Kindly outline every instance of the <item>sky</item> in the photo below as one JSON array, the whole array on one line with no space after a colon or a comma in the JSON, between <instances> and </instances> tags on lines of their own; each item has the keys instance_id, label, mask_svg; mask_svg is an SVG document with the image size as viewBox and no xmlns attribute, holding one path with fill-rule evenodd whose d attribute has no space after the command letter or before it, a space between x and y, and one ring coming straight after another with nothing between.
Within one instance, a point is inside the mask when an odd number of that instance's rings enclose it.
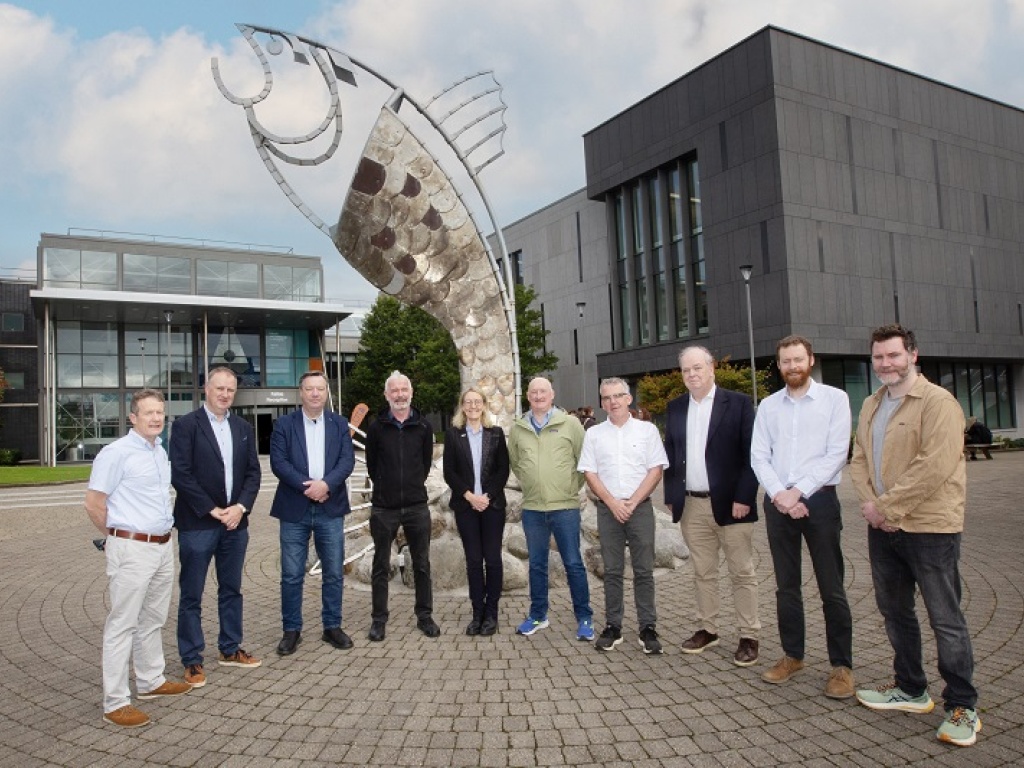
<instances>
[{"instance_id":1,"label":"sky","mask_svg":"<svg viewBox=\"0 0 1024 768\"><path fill-rule=\"evenodd\" d=\"M253 146L242 110L221 96L210 71L215 57L225 85L238 96L253 96L264 86L257 58L234 24L247 23L299 34L349 54L422 102L449 84L482 70L493 69L507 105L503 155L480 174L498 223L504 226L584 187L583 134L765 26L775 25L1015 106L1024 106L1024 0L863 0L857 3L838 0L535 0L343 0L177 0L172 3L131 0L51 0L0 2L0 277L34 271L39 233L129 233L284 248L323 259L327 298L356 305L372 301L377 291L346 264L326 235L308 222L275 185ZM315 168L285 168L285 178L325 223L335 224L359 153L379 109L391 92L356 68L357 87L340 86L344 131L340 150L331 161ZM329 99L316 68L291 64L288 55L274 59L275 89L259 116L275 134L304 135L321 124Z\"/></svg>"}]
</instances>

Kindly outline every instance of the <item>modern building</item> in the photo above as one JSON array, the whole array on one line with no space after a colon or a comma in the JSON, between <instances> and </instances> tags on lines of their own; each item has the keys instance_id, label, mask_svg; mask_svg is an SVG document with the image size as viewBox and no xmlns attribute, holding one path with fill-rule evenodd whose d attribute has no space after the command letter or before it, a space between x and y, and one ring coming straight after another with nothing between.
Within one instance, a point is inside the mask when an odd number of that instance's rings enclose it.
<instances>
[{"instance_id":1,"label":"modern building","mask_svg":"<svg viewBox=\"0 0 1024 768\"><path fill-rule=\"evenodd\" d=\"M37 283L0 282L4 328L0 337L0 366L14 385L5 398L0 447L18 447L25 458L48 463L91 459L105 445L126 432L130 393L145 386L161 390L167 398L173 440L173 419L196 408L202 400L206 373L213 367L225 364L240 376L234 411L254 425L260 450L267 453L274 419L298 406L297 379L307 369L327 370L335 394L343 333L332 336L336 349L327 350L325 332L350 316L350 308L325 302L322 266L318 258L244 247L218 247L150 239L43 234L37 250Z\"/></svg>"},{"instance_id":2,"label":"modern building","mask_svg":"<svg viewBox=\"0 0 1024 768\"><path fill-rule=\"evenodd\" d=\"M595 404L598 379L616 374L634 382L646 373L673 370L681 347L695 342L739 363L751 359L743 267L749 264L754 353L759 367L772 363L777 339L794 332L814 341L818 378L845 389L856 404L876 385L870 372L867 342L871 328L898 321L916 330L922 372L957 395L966 412L1003 434L1020 435L1024 356L1024 114L1022 110L775 27L766 27L584 135L586 188L508 226L503 235L519 261L523 280L537 289L552 349L561 359L554 383L561 405Z\"/></svg>"}]
</instances>

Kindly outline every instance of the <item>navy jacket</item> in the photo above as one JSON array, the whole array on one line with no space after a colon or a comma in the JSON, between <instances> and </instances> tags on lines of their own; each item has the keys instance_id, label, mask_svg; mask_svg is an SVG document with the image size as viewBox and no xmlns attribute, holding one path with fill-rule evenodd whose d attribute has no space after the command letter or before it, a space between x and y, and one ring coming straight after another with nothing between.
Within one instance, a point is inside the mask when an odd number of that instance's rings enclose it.
<instances>
[{"instance_id":1,"label":"navy jacket","mask_svg":"<svg viewBox=\"0 0 1024 768\"><path fill-rule=\"evenodd\" d=\"M750 462L750 450L755 414L750 398L745 395L717 387L714 397L705 452L712 509L716 522L720 525L754 521L758 520L756 498L758 482ZM672 507L673 521L678 522L681 518L686 500L686 433L688 409L691 399L689 393L671 401L668 405L665 438L665 447L670 464L664 473L664 488L665 502ZM732 517L732 506L734 502L751 506L751 511L739 520Z\"/></svg>"},{"instance_id":2,"label":"navy jacket","mask_svg":"<svg viewBox=\"0 0 1024 768\"><path fill-rule=\"evenodd\" d=\"M303 483L310 481L304 422L301 408L278 419L275 423L271 439L271 469L280 481L272 505L270 515L283 521L296 522L303 518L311 502L304 494L306 487ZM343 516L350 512L347 480L353 470L355 461L353 444L350 436L348 420L326 409L322 414L325 421L325 447L324 480L329 487L329 497L321 506L327 516Z\"/></svg>"},{"instance_id":3,"label":"navy jacket","mask_svg":"<svg viewBox=\"0 0 1024 768\"><path fill-rule=\"evenodd\" d=\"M445 481L451 490L450 506L453 511L462 512L472 511L472 506L463 498L466 491L474 492L475 484L471 451L466 429L452 426L447 429L444 438L443 472ZM481 473L481 490L489 496L492 507L504 510L506 506L505 487L510 472L509 457L505 435L500 427L494 426L482 430Z\"/></svg>"},{"instance_id":4,"label":"navy jacket","mask_svg":"<svg viewBox=\"0 0 1024 768\"><path fill-rule=\"evenodd\" d=\"M261 474L254 431L251 425L239 416L233 415L227 419L231 432L233 453L232 482L233 486L231 498L226 495L224 464L218 443L205 408L200 408L174 421L169 449L172 475L171 482L176 491L174 510L175 526L181 531L212 529L221 526L221 522L209 514L215 507L225 508L239 503L251 511L260 488ZM240 529L248 526L248 511L239 524Z\"/></svg>"}]
</instances>

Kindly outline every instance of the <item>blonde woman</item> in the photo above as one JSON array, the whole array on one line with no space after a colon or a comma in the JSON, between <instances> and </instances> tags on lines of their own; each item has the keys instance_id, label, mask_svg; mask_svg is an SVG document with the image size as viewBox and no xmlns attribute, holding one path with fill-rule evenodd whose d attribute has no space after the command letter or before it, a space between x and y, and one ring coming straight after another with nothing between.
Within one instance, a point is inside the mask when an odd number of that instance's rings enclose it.
<instances>
[{"instance_id":1,"label":"blonde woman","mask_svg":"<svg viewBox=\"0 0 1024 768\"><path fill-rule=\"evenodd\" d=\"M466 635L494 635L498 627L498 605L503 583L502 548L506 502L504 490L509 474L509 459L505 436L501 428L494 425L482 393L473 387L462 393L453 424L445 433L443 463L444 478L451 491L450 506L453 510L465 553L470 598L472 606L472 619L466 629Z\"/></svg>"}]
</instances>

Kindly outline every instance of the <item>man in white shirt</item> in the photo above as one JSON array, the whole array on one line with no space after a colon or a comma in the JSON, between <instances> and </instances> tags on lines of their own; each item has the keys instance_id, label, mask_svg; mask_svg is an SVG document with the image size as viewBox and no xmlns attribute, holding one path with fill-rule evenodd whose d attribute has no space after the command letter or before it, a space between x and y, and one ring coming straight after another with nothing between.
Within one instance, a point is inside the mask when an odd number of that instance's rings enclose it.
<instances>
[{"instance_id":1,"label":"man in white shirt","mask_svg":"<svg viewBox=\"0 0 1024 768\"><path fill-rule=\"evenodd\" d=\"M731 581L739 641L733 660L738 667L755 664L759 654L758 579L753 560L752 525L758 518L756 508L757 480L750 465L750 444L755 414L749 396L716 387L714 358L705 347L691 346L682 349L679 358L682 377L688 393L668 403L664 446L671 466L664 473L664 496L675 523L679 521L694 572L697 618L700 628L682 646L683 653L698 654L719 643L720 598L719 593L719 554L724 553Z\"/></svg>"},{"instance_id":2,"label":"man in white shirt","mask_svg":"<svg viewBox=\"0 0 1024 768\"><path fill-rule=\"evenodd\" d=\"M827 648L832 671L825 687L825 696L841 700L855 695L852 667L852 619L844 585L844 561L841 546L842 517L836 490L850 447L851 417L848 396L842 390L815 382L810 376L814 361L811 341L799 336L787 336L777 343L777 363L787 386L762 401L755 420L750 463L766 492L763 506L776 580L777 618L784 657L761 676L767 683L784 683L804 667L805 625L801 570L802 540L806 541L816 578L825 620Z\"/></svg>"},{"instance_id":3,"label":"man in white shirt","mask_svg":"<svg viewBox=\"0 0 1024 768\"><path fill-rule=\"evenodd\" d=\"M645 654L659 654L663 652L656 630L654 567L656 521L650 495L660 481L668 462L657 428L653 424L633 418L628 410L632 400L627 383L618 377L602 380L599 390L602 408L608 413L608 420L589 429L585 435L578 469L582 472L591 491L597 498L597 518L604 569L606 627L595 643L597 650L610 651L622 641L623 599L623 579L626 545L629 547L634 577L634 596L638 620L640 645Z\"/></svg>"}]
</instances>

